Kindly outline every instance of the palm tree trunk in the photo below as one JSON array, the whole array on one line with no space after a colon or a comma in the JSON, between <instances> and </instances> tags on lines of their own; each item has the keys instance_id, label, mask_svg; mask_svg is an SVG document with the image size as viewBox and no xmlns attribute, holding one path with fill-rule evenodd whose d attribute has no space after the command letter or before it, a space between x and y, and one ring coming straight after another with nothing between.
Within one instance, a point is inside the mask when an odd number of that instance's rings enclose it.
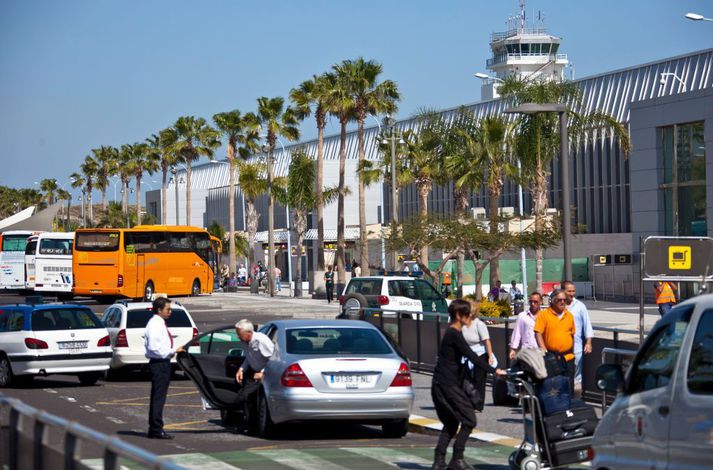
<instances>
[{"instance_id":1,"label":"palm tree trunk","mask_svg":"<svg viewBox=\"0 0 713 470\"><path fill-rule=\"evenodd\" d=\"M458 297L462 297L463 292L465 255L463 248L459 248L456 257L456 278L455 295ZM466 190L454 188L454 194L456 209L456 216L464 216L468 206L468 194Z\"/></svg>"},{"instance_id":2,"label":"palm tree trunk","mask_svg":"<svg viewBox=\"0 0 713 470\"><path fill-rule=\"evenodd\" d=\"M297 260L295 268L295 276L294 280L295 284L295 297L302 297L302 249L306 232L306 211L296 210L293 217L293 231L296 241L296 250Z\"/></svg>"},{"instance_id":3,"label":"palm tree trunk","mask_svg":"<svg viewBox=\"0 0 713 470\"><path fill-rule=\"evenodd\" d=\"M535 183L532 189L533 206L535 218L535 223L536 231L541 231L547 207L547 180L545 172L540 169L536 172ZM543 272L542 273L543 261L543 255L544 251L541 247L535 250L536 266L536 288L538 292L542 292Z\"/></svg>"},{"instance_id":4,"label":"palm tree trunk","mask_svg":"<svg viewBox=\"0 0 713 470\"><path fill-rule=\"evenodd\" d=\"M250 273L255 263L254 241L258 225L258 216L253 199L246 197L245 201L247 222L248 242L248 258L249 264L248 269Z\"/></svg>"},{"instance_id":5,"label":"palm tree trunk","mask_svg":"<svg viewBox=\"0 0 713 470\"><path fill-rule=\"evenodd\" d=\"M362 270L362 275L367 276L370 274L369 267L368 244L367 240L366 219L365 196L365 184L361 177L359 177L358 186L359 220L359 245L360 259L359 264ZM364 119L358 120L358 137L359 159L360 164L365 160L364 137Z\"/></svg>"},{"instance_id":6,"label":"palm tree trunk","mask_svg":"<svg viewBox=\"0 0 713 470\"><path fill-rule=\"evenodd\" d=\"M186 164L186 225L191 225L190 213L190 209L191 175L191 163L190 159L187 159Z\"/></svg>"},{"instance_id":7,"label":"palm tree trunk","mask_svg":"<svg viewBox=\"0 0 713 470\"><path fill-rule=\"evenodd\" d=\"M428 182L421 182L417 183L417 188L419 196L419 217L424 224L425 220L428 215L428 198L432 185L429 180ZM419 261L422 266L428 265L429 254L428 247L426 246L421 248L419 256L420 260Z\"/></svg>"},{"instance_id":8,"label":"palm tree trunk","mask_svg":"<svg viewBox=\"0 0 713 470\"><path fill-rule=\"evenodd\" d=\"M324 150L324 127L318 125L318 147L316 177L316 186L317 208L316 207L318 236L317 245L317 271L325 271L324 242L324 213L323 190L323 172Z\"/></svg>"},{"instance_id":9,"label":"palm tree trunk","mask_svg":"<svg viewBox=\"0 0 713 470\"><path fill-rule=\"evenodd\" d=\"M167 201L167 176L168 168L162 168L162 203L161 224L166 224L166 215L167 211L166 207Z\"/></svg>"},{"instance_id":10,"label":"palm tree trunk","mask_svg":"<svg viewBox=\"0 0 713 470\"><path fill-rule=\"evenodd\" d=\"M70 194L70 198L67 199L67 210L66 214L64 230L69 231L70 216L71 204L71 196Z\"/></svg>"},{"instance_id":11,"label":"palm tree trunk","mask_svg":"<svg viewBox=\"0 0 713 470\"><path fill-rule=\"evenodd\" d=\"M489 214L490 218L489 231L492 236L497 236L498 232L498 215L500 191L498 189L496 184L491 184L489 187ZM489 280L490 286L496 286L496 281L500 279L499 264L499 257L492 258L490 263Z\"/></svg>"},{"instance_id":12,"label":"palm tree trunk","mask_svg":"<svg viewBox=\"0 0 713 470\"><path fill-rule=\"evenodd\" d=\"M229 273L234 273L237 266L235 244L235 203L234 199L235 195L235 175L234 169L235 147L231 144L229 144L227 154L229 170L229 235L228 239L229 245Z\"/></svg>"},{"instance_id":13,"label":"palm tree trunk","mask_svg":"<svg viewBox=\"0 0 713 470\"><path fill-rule=\"evenodd\" d=\"M93 189L90 185L87 189L87 198L89 206L88 207L89 218L90 226L94 227L93 214L93 208L92 189Z\"/></svg>"},{"instance_id":14,"label":"palm tree trunk","mask_svg":"<svg viewBox=\"0 0 713 470\"><path fill-rule=\"evenodd\" d=\"M482 280L483 272L487 264L480 263L476 258L475 260L475 256L473 253L475 273L475 292L476 300L481 301L483 297L482 294Z\"/></svg>"},{"instance_id":15,"label":"palm tree trunk","mask_svg":"<svg viewBox=\"0 0 713 470\"><path fill-rule=\"evenodd\" d=\"M107 202L106 191L107 191L106 187L107 186L103 187L101 192L102 194L102 211L105 213L107 209Z\"/></svg>"},{"instance_id":16,"label":"palm tree trunk","mask_svg":"<svg viewBox=\"0 0 713 470\"><path fill-rule=\"evenodd\" d=\"M338 286L344 285L346 281L345 270L345 177L346 153L346 127L347 123L346 119L340 119L341 123L339 158L338 209L337 244L337 282Z\"/></svg>"},{"instance_id":17,"label":"palm tree trunk","mask_svg":"<svg viewBox=\"0 0 713 470\"><path fill-rule=\"evenodd\" d=\"M136 176L136 213L137 225L141 225L141 194L140 190L141 178L140 176Z\"/></svg>"},{"instance_id":18,"label":"palm tree trunk","mask_svg":"<svg viewBox=\"0 0 713 470\"><path fill-rule=\"evenodd\" d=\"M121 177L122 191L122 212L126 213L127 212L128 202L128 187L127 182L128 178L124 176Z\"/></svg>"}]
</instances>

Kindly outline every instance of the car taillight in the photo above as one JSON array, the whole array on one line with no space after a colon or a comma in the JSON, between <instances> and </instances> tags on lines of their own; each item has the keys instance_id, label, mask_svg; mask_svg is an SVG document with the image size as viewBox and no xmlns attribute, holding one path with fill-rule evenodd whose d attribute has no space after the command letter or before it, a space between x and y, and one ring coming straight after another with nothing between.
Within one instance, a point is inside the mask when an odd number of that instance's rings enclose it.
<instances>
[{"instance_id":1,"label":"car taillight","mask_svg":"<svg viewBox=\"0 0 713 470\"><path fill-rule=\"evenodd\" d=\"M117 334L114 347L129 347L125 329L121 329Z\"/></svg>"},{"instance_id":2,"label":"car taillight","mask_svg":"<svg viewBox=\"0 0 713 470\"><path fill-rule=\"evenodd\" d=\"M48 349L48 344L44 341L38 339L32 338L25 338L24 341L25 344L28 349Z\"/></svg>"},{"instance_id":3,"label":"car taillight","mask_svg":"<svg viewBox=\"0 0 713 470\"><path fill-rule=\"evenodd\" d=\"M340 305L344 305L344 301L345 297L343 295L339 295L338 297L338 301Z\"/></svg>"},{"instance_id":4,"label":"car taillight","mask_svg":"<svg viewBox=\"0 0 713 470\"><path fill-rule=\"evenodd\" d=\"M390 386L394 387L395 386L412 386L412 380L409 368L406 363L401 363L399 369Z\"/></svg>"},{"instance_id":5,"label":"car taillight","mask_svg":"<svg viewBox=\"0 0 713 470\"><path fill-rule=\"evenodd\" d=\"M123 275L119 274L117 280L117 287L123 287L124 281Z\"/></svg>"},{"instance_id":6,"label":"car taillight","mask_svg":"<svg viewBox=\"0 0 713 470\"><path fill-rule=\"evenodd\" d=\"M313 387L309 379L301 368L298 363L294 363L287 367L283 373L281 379L281 384L285 387Z\"/></svg>"},{"instance_id":7,"label":"car taillight","mask_svg":"<svg viewBox=\"0 0 713 470\"><path fill-rule=\"evenodd\" d=\"M101 347L110 346L110 336L108 335L99 340L97 344L98 347Z\"/></svg>"},{"instance_id":8,"label":"car taillight","mask_svg":"<svg viewBox=\"0 0 713 470\"><path fill-rule=\"evenodd\" d=\"M377 299L379 305L387 305L389 304L389 300L388 296L380 295Z\"/></svg>"},{"instance_id":9,"label":"car taillight","mask_svg":"<svg viewBox=\"0 0 713 470\"><path fill-rule=\"evenodd\" d=\"M193 329L193 339L191 343L190 342L190 346L200 346L199 341L198 343L197 338L199 333L197 328L195 326Z\"/></svg>"}]
</instances>

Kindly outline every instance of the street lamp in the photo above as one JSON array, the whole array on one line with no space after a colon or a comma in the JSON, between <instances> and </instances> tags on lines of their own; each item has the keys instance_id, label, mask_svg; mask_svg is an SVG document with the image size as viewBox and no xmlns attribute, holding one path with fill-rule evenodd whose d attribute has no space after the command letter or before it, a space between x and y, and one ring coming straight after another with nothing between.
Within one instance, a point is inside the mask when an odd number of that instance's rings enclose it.
<instances>
[{"instance_id":1,"label":"street lamp","mask_svg":"<svg viewBox=\"0 0 713 470\"><path fill-rule=\"evenodd\" d=\"M566 105L557 103L524 103L518 106L505 109L504 113L513 114L536 114L546 112L556 112L559 116L560 138L560 166L562 193L562 216L563 238L564 276L565 280L572 280L571 246L570 201L569 174L569 151L567 125L567 110Z\"/></svg>"},{"instance_id":2,"label":"street lamp","mask_svg":"<svg viewBox=\"0 0 713 470\"><path fill-rule=\"evenodd\" d=\"M708 18L696 13L688 12L685 16L687 19L695 21L704 21L713 22L713 18Z\"/></svg>"},{"instance_id":3,"label":"street lamp","mask_svg":"<svg viewBox=\"0 0 713 470\"><path fill-rule=\"evenodd\" d=\"M268 210L268 251L267 268L268 290L271 297L275 296L274 287L274 275L273 271L274 267L274 205L272 190L273 171L271 149L269 145L266 143L261 146L261 151L266 155L267 173Z\"/></svg>"},{"instance_id":4,"label":"street lamp","mask_svg":"<svg viewBox=\"0 0 713 470\"><path fill-rule=\"evenodd\" d=\"M473 74L477 78L485 80L492 80L498 82L504 82L504 80L500 78L489 75L485 73L479 72Z\"/></svg>"},{"instance_id":5,"label":"street lamp","mask_svg":"<svg viewBox=\"0 0 713 470\"><path fill-rule=\"evenodd\" d=\"M401 144L405 144L402 134L397 132L395 128L396 121L389 115L385 119L385 124L390 130L389 137L384 137L382 140L382 144L390 143L391 149L391 182L392 202L391 206L392 216L392 226L395 230L396 225L398 222L397 199L396 168L396 143ZM398 254L396 250L394 250L392 255L392 261L393 271L397 272Z\"/></svg>"},{"instance_id":6,"label":"street lamp","mask_svg":"<svg viewBox=\"0 0 713 470\"><path fill-rule=\"evenodd\" d=\"M384 202L383 187L380 193L380 202L381 234L381 265L384 269L386 265L385 233L384 228L385 223ZM370 114L368 115L376 122L378 129L378 135L382 135L382 128L380 122L374 115Z\"/></svg>"},{"instance_id":7,"label":"street lamp","mask_svg":"<svg viewBox=\"0 0 713 470\"><path fill-rule=\"evenodd\" d=\"M661 73L660 74L660 84L662 87L666 85L668 76L672 77L680 83L683 87L682 93L686 93L686 89L687 90L685 81L679 77L679 76L672 72L663 72Z\"/></svg>"},{"instance_id":8,"label":"street lamp","mask_svg":"<svg viewBox=\"0 0 713 470\"><path fill-rule=\"evenodd\" d=\"M178 205L179 199L178 185L179 181L177 177L177 169L174 165L170 169L170 171L173 176L171 179L173 182L175 189L175 216L176 218L175 225L179 225L179 209Z\"/></svg>"}]
</instances>

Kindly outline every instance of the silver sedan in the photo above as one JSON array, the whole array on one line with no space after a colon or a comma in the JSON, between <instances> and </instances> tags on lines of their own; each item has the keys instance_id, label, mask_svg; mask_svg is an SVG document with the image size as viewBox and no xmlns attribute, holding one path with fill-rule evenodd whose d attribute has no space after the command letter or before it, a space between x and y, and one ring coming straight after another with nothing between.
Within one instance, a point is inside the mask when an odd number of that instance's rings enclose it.
<instances>
[{"instance_id":1,"label":"silver sedan","mask_svg":"<svg viewBox=\"0 0 713 470\"><path fill-rule=\"evenodd\" d=\"M278 320L266 324L259 329L275 343L275 351L267 366L257 399L257 430L262 435L270 435L281 423L310 420L342 420L381 425L385 434L394 437L406 435L409 416L414 398L410 372L407 361L376 327L366 322L351 320ZM201 335L198 339L200 352L182 353L177 361L196 384L208 403L221 411L224 420L228 420L244 408L238 396L239 386L235 381L235 373L244 360L245 343L240 342L234 328L230 326Z\"/></svg>"}]
</instances>

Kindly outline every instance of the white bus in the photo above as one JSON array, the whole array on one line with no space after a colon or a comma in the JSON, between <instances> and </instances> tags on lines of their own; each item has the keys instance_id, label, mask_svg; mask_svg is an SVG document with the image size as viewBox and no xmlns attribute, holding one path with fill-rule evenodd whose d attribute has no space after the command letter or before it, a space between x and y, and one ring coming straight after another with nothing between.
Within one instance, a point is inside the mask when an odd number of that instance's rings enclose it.
<instances>
[{"instance_id":1,"label":"white bus","mask_svg":"<svg viewBox=\"0 0 713 470\"><path fill-rule=\"evenodd\" d=\"M33 290L35 285L35 276L36 272L35 267L35 261L38 237L36 234L32 236L28 237L25 252L24 262L25 264L25 288L29 290Z\"/></svg>"},{"instance_id":2,"label":"white bus","mask_svg":"<svg viewBox=\"0 0 713 470\"><path fill-rule=\"evenodd\" d=\"M27 231L19 231L7 231L0 234L0 290L19 289L25 289L25 251L28 237L39 232Z\"/></svg>"},{"instance_id":3,"label":"white bus","mask_svg":"<svg viewBox=\"0 0 713 470\"><path fill-rule=\"evenodd\" d=\"M38 235L35 259L35 274L34 291L40 293L47 292L56 293L61 296L71 297L72 287L72 257L74 237L74 232L46 232Z\"/></svg>"}]
</instances>

